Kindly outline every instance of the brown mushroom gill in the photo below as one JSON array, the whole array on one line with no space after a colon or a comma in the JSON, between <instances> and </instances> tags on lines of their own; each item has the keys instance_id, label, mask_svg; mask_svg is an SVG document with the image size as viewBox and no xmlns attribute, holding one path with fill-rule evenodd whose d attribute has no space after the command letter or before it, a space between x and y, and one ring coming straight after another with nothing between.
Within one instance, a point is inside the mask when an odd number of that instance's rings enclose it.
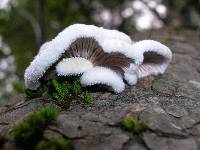
<instances>
[{"instance_id":1,"label":"brown mushroom gill","mask_svg":"<svg viewBox=\"0 0 200 150\"><path fill-rule=\"evenodd\" d=\"M122 76L124 76L124 72L123 68L128 67L133 61L132 59L125 56L125 55L118 52L113 52L109 53L105 52L95 39L91 37L89 38L81 37L83 38L79 38L72 43L69 47L62 55L57 62L54 63L46 72L41 79L47 80L56 75L55 68L55 67L63 58L80 57L84 58L92 62L93 65L96 66L106 67L111 69L116 72Z\"/></svg>"},{"instance_id":2,"label":"brown mushroom gill","mask_svg":"<svg viewBox=\"0 0 200 150\"><path fill-rule=\"evenodd\" d=\"M147 64L161 64L165 62L166 60L166 58L162 55L160 55L155 52L154 52L148 51L150 52L145 52L144 55L144 60L142 65Z\"/></svg>"}]
</instances>

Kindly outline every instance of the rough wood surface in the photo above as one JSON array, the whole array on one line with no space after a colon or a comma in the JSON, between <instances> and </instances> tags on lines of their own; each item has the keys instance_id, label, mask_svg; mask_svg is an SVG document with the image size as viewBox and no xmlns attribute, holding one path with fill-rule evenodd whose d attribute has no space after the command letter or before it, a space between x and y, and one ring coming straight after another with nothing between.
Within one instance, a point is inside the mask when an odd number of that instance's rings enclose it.
<instances>
[{"instance_id":1,"label":"rough wood surface","mask_svg":"<svg viewBox=\"0 0 200 150\"><path fill-rule=\"evenodd\" d=\"M170 47L173 52L173 60L164 76L156 77L151 76L142 80L135 86L129 87L127 86L126 90L118 95L107 92L103 92L93 93L93 101L91 106L87 108L82 108L78 102L74 100L72 106L67 110L62 112L57 118L54 123L47 128L44 132L44 137L47 139L65 137L72 139L74 146L79 150L131 150L135 149L140 150L196 150L200 149L200 41L200 36L190 30L183 33L178 33L171 35L167 32L159 31L154 32L144 33L134 36L134 39L141 39L148 38L150 34L152 38L163 42ZM45 105L54 105L43 99L33 99L35 100L24 101L12 106L0 108L0 132L6 134L9 138L11 130L15 124L28 114L36 110ZM147 125L149 129L139 135L130 138L129 133L118 126L117 124L121 119L127 115L136 117ZM9 141L4 144L4 149L16 149L12 142Z\"/></svg>"}]
</instances>

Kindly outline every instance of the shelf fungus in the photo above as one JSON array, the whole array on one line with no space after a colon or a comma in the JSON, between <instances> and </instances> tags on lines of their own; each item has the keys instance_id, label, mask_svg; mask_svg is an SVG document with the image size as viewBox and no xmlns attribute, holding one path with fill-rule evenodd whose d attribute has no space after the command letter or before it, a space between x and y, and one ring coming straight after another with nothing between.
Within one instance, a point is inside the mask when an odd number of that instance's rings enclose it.
<instances>
[{"instance_id":1,"label":"shelf fungus","mask_svg":"<svg viewBox=\"0 0 200 150\"><path fill-rule=\"evenodd\" d=\"M151 40L145 40L137 42L133 42L128 35L125 34L116 30L110 30L92 25L76 24L68 27L61 32L53 39L43 44L40 49L38 54L27 68L24 75L26 87L30 89L37 89L39 86L41 81L51 77L51 74L63 77L74 75L80 75L80 81L83 86L89 86L97 84L105 85L112 88L115 93L119 93L123 91L125 87L124 79L128 84L132 85L136 84L138 79L152 74L156 75L164 73L172 58L172 54L169 48L158 42Z\"/></svg>"}]
</instances>

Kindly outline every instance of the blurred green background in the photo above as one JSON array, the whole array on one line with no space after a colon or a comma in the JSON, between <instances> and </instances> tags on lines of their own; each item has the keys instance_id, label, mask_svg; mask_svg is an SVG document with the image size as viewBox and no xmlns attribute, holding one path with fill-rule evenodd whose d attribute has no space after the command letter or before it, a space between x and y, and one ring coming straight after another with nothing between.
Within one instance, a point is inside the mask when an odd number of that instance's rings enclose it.
<instances>
[{"instance_id":1,"label":"blurred green background","mask_svg":"<svg viewBox=\"0 0 200 150\"><path fill-rule=\"evenodd\" d=\"M0 104L6 100L14 97L24 92L24 87L23 76L25 68L29 65L30 62L37 53L39 48L42 43L52 38L66 27L74 23L79 23L92 24L108 28L117 29L126 33L131 36L137 32L141 32L148 30L170 27L174 29L184 30L185 29L199 30L200 26L200 0L56 0L0 0Z\"/></svg>"}]
</instances>

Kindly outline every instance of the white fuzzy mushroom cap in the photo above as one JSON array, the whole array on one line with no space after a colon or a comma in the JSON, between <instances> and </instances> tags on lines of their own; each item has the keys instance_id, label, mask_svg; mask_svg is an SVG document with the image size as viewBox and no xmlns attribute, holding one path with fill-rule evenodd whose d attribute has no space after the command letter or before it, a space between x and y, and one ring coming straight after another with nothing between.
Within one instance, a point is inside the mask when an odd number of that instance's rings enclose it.
<instances>
[{"instance_id":1,"label":"white fuzzy mushroom cap","mask_svg":"<svg viewBox=\"0 0 200 150\"><path fill-rule=\"evenodd\" d=\"M159 42L152 40L143 40L138 42L137 42L132 45L133 46L132 53L134 53L136 60L135 58L135 62L138 66L138 77L141 78L152 74L154 75L163 74L168 66L172 59L172 53L170 49L166 46L162 44ZM145 53L147 52L151 52L159 55L163 57L163 61L159 63L144 63L145 61Z\"/></svg>"},{"instance_id":2,"label":"white fuzzy mushroom cap","mask_svg":"<svg viewBox=\"0 0 200 150\"><path fill-rule=\"evenodd\" d=\"M130 63L130 66L126 68L124 68L124 78L127 82L129 85L135 85L137 83L138 79L138 66L137 65L132 63L131 65Z\"/></svg>"},{"instance_id":3,"label":"white fuzzy mushroom cap","mask_svg":"<svg viewBox=\"0 0 200 150\"><path fill-rule=\"evenodd\" d=\"M118 40L129 43L130 44L132 44L133 43L130 37L124 33L116 30L105 29L105 28L100 27L101 30L102 28L102 33L103 37L105 37L109 39L113 39Z\"/></svg>"},{"instance_id":4,"label":"white fuzzy mushroom cap","mask_svg":"<svg viewBox=\"0 0 200 150\"><path fill-rule=\"evenodd\" d=\"M91 37L95 39L97 41L104 51L109 53L114 52L119 52L123 54L128 57L132 58L133 56L130 55L129 52L131 48L131 39L125 34L121 32L114 30L109 30L97 27L92 25L76 24L70 26L66 28L55 37L54 39L43 44L40 49L38 54L31 63L29 67L26 70L24 75L26 87L30 89L34 89L38 87L39 86L39 82L38 81L43 75L47 70L49 68L54 64L69 47L77 38L86 37Z\"/></svg>"},{"instance_id":5,"label":"white fuzzy mushroom cap","mask_svg":"<svg viewBox=\"0 0 200 150\"><path fill-rule=\"evenodd\" d=\"M119 93L123 91L125 87L125 85L121 76L120 77L117 73L110 69L103 67L94 67L94 68L89 70L89 71L84 72L82 76L81 77L81 84L84 86L89 86L97 84L104 84L112 87L114 91L114 92Z\"/></svg>"},{"instance_id":6,"label":"white fuzzy mushroom cap","mask_svg":"<svg viewBox=\"0 0 200 150\"><path fill-rule=\"evenodd\" d=\"M123 81L123 77L111 69L104 67L96 66L86 59L78 56L70 58L65 58L58 62L65 51L68 50L71 45L75 41L80 38L91 38L95 40L105 53L110 53L115 52L120 53L126 56L125 58L133 60L133 62L128 62L131 64L124 68L124 78L128 84L133 85L137 83L138 79L152 74L156 75L164 73L172 58L172 54L169 48L162 44L156 41L150 40L145 40L134 43L131 40L129 36L123 33L116 30L110 30L102 28L97 27L93 25L76 24L70 26L66 28L61 32L53 39L43 44L40 49L38 55L34 59L26 70L24 75L25 83L26 87L30 89L36 89L40 85L39 80L46 72L50 67L56 63L58 63L56 66L56 71L58 76L66 76L70 75L83 74L81 77L81 84L84 86L88 86L96 84L105 84L113 88L116 93L123 91L125 86ZM155 56L153 55L158 54L163 61L156 61L152 60L148 62L149 55Z\"/></svg>"},{"instance_id":7,"label":"white fuzzy mushroom cap","mask_svg":"<svg viewBox=\"0 0 200 150\"><path fill-rule=\"evenodd\" d=\"M75 57L71 58L65 58L57 64L56 69L56 73L57 71L58 76L64 76L75 75L83 73L86 71L87 71L93 68L93 64L88 60L84 58L78 57L73 58Z\"/></svg>"}]
</instances>

